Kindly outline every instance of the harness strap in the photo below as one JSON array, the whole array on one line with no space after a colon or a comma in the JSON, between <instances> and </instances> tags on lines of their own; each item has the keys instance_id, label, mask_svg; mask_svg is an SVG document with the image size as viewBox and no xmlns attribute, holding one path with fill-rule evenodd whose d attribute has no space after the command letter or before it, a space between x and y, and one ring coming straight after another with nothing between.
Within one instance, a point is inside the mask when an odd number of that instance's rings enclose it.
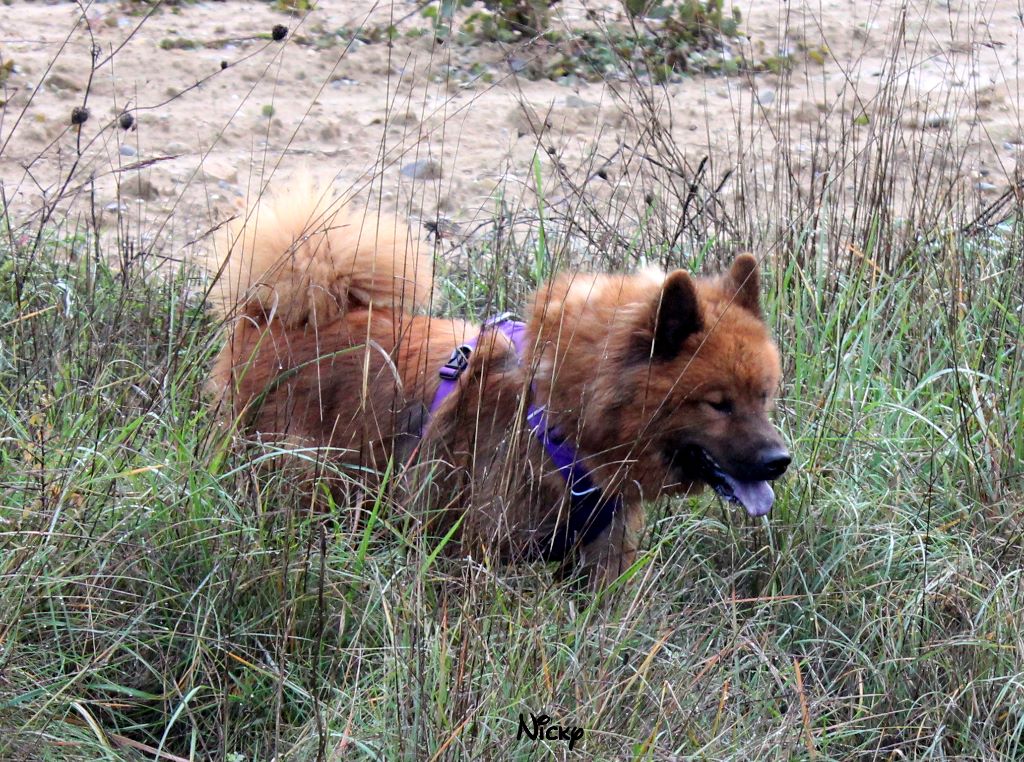
<instances>
[{"instance_id":1,"label":"harness strap","mask_svg":"<svg viewBox=\"0 0 1024 762\"><path fill-rule=\"evenodd\" d=\"M530 401L526 415L526 420L532 432L566 482L570 492L569 517L562 528L557 528L542 544L545 561L561 561L573 547L590 543L608 527L622 506L621 495L605 496L599 486L595 484L570 443L555 427L548 425L544 407ZM441 380L430 409L430 416L434 415L444 400L455 390L459 376L468 367L469 359L485 330L496 327L510 340L519 359L524 356L526 336L526 323L515 321L508 313L486 321L482 326L481 333L455 349L450 359L439 371Z\"/></svg>"}]
</instances>

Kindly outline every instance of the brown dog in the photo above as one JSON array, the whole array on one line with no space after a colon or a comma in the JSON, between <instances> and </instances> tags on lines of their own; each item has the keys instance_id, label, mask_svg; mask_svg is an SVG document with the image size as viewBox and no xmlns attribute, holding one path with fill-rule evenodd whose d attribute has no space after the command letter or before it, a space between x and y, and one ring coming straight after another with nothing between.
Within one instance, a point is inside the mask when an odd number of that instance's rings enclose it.
<instances>
[{"instance_id":1,"label":"brown dog","mask_svg":"<svg viewBox=\"0 0 1024 762\"><path fill-rule=\"evenodd\" d=\"M257 208L230 235L221 278L224 313L233 318L231 334L216 362L211 379L219 400L245 427L262 435L326 448L336 463L358 465L363 473L382 472L390 461L424 477L440 532L455 528L463 549L514 558L534 555L576 564L600 587L633 563L644 526L644 501L665 493L691 493L708 484L753 515L766 514L774 497L768 482L784 473L791 459L767 415L781 375L778 354L760 314L758 266L752 255L737 256L727 274L696 280L680 269L667 275L559 275L537 293L526 326L507 321L486 328L419 314L432 298L432 260L391 222L348 217L307 190Z\"/></svg>"}]
</instances>

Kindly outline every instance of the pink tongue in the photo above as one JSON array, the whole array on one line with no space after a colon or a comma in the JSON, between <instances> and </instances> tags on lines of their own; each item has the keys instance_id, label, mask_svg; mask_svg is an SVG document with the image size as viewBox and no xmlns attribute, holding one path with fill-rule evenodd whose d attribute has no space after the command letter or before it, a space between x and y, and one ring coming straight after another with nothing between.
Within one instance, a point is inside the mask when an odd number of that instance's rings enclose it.
<instances>
[{"instance_id":1,"label":"pink tongue","mask_svg":"<svg viewBox=\"0 0 1024 762\"><path fill-rule=\"evenodd\" d=\"M756 517L766 515L772 507L774 500L774 493L768 481L739 481L724 473L723 475L736 500L742 504L750 515Z\"/></svg>"}]
</instances>

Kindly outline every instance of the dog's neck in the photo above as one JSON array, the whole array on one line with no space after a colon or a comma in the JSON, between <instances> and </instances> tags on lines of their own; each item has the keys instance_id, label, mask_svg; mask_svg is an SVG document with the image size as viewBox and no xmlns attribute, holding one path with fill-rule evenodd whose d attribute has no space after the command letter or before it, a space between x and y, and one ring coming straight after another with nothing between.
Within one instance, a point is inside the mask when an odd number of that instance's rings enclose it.
<instances>
[{"instance_id":1,"label":"dog's neck","mask_svg":"<svg viewBox=\"0 0 1024 762\"><path fill-rule=\"evenodd\" d=\"M526 417L527 424L568 487L570 508L567 521L544 544L548 560L561 560L574 548L588 544L604 531L622 507L623 499L617 491L604 490L588 469L581 454L569 437L565 436L549 415L542 400L537 399L531 385ZM454 350L449 360L439 371L441 380L430 409L431 417L439 410L443 402L456 388L459 376L467 368L472 354L486 330L499 330L510 342L521 364L530 359L527 325L503 314L484 323L479 334Z\"/></svg>"}]
</instances>

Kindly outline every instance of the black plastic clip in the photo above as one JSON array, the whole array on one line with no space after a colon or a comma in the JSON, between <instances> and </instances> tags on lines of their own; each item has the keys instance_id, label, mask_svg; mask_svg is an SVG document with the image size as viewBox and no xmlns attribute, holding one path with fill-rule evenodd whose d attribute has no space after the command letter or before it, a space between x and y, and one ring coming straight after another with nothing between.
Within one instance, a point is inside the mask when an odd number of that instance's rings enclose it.
<instances>
[{"instance_id":1,"label":"black plastic clip","mask_svg":"<svg viewBox=\"0 0 1024 762\"><path fill-rule=\"evenodd\" d=\"M455 381L468 366L469 362L469 358L472 352L472 347L465 345L459 345L453 352L449 360L439 371L440 378L446 381Z\"/></svg>"}]
</instances>

